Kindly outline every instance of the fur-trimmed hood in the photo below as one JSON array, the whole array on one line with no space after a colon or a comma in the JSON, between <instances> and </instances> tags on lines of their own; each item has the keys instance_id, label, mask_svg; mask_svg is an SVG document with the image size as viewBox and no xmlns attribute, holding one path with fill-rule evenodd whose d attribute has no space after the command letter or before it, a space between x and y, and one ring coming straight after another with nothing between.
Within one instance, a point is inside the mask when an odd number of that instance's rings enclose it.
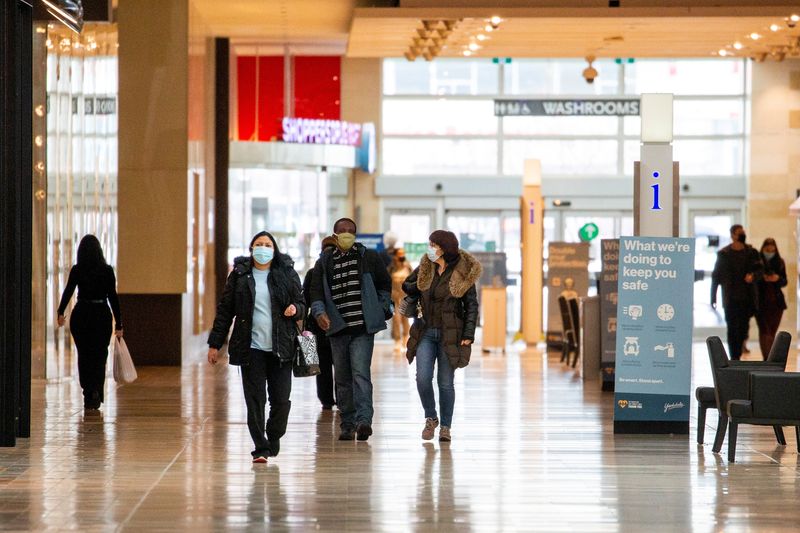
<instances>
[{"instance_id":1,"label":"fur-trimmed hood","mask_svg":"<svg viewBox=\"0 0 800 533\"><path fill-rule=\"evenodd\" d=\"M452 297L461 298L480 279L482 272L482 267L479 261L473 256L460 248L459 253L459 259L453 271L449 282L449 286ZM423 256L419 266L417 281L417 286L420 291L425 292L431 287L433 281L435 264L427 256Z\"/></svg>"}]
</instances>

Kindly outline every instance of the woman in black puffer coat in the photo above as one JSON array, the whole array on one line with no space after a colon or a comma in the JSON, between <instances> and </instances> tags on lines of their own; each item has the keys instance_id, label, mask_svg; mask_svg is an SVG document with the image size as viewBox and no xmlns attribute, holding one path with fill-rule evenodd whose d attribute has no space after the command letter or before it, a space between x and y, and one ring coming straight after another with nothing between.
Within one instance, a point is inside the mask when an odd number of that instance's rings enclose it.
<instances>
[{"instance_id":1,"label":"woman in black puffer coat","mask_svg":"<svg viewBox=\"0 0 800 533\"><path fill-rule=\"evenodd\" d=\"M251 256L235 258L233 270L228 277L209 339L208 361L213 365L217 363L219 350L224 343L232 322L234 326L228 346L230 364L240 366L247 412L248 427L254 443L253 463L266 463L267 457L277 455L280 448L279 440L285 433L291 403L289 399L291 390L292 363L297 332L296 320L304 316L306 309L298 274L293 269L294 264L290 257L281 253L273 236L266 231L255 234L250 244ZM270 412L265 423L266 389L268 385Z\"/></svg>"}]
</instances>

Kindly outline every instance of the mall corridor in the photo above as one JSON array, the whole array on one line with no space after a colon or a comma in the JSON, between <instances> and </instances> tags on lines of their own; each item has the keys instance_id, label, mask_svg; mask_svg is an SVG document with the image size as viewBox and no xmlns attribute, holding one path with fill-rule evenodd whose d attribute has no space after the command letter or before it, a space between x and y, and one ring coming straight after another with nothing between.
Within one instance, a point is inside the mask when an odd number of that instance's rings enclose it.
<instances>
[{"instance_id":1,"label":"mall corridor","mask_svg":"<svg viewBox=\"0 0 800 533\"><path fill-rule=\"evenodd\" d=\"M155 531L686 531L795 531L800 519L797 453L792 433L787 447L776 447L771 429L746 426L741 430L738 463L730 464L706 446L695 445L695 416L690 436L613 436L609 393L601 393L597 382L584 382L553 355L548 358L537 352L476 355L471 366L457 374L457 403L452 443L424 442L418 437L422 424L411 367L385 343L377 349L374 365L376 400L376 435L367 442L338 442L335 414L320 410L311 379L295 379L288 433L279 456L266 465L252 465L239 374L229 365L142 368L138 382L111 390L101 413L83 412L78 385L72 381L35 386L33 437L14 448L0 448L0 530ZM704 344L695 344L694 385L711 382ZM797 353L791 351L789 369L797 369ZM708 442L716 419L709 415Z\"/></svg>"}]
</instances>

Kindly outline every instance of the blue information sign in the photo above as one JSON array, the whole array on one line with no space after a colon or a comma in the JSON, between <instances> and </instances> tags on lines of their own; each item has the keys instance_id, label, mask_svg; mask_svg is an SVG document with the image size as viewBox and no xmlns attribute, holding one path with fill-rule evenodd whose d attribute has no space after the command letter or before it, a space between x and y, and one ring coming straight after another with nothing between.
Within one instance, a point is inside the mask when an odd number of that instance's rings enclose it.
<instances>
[{"instance_id":1,"label":"blue information sign","mask_svg":"<svg viewBox=\"0 0 800 533\"><path fill-rule=\"evenodd\" d=\"M615 430L618 422L680 422L689 423L693 311L694 239L645 237L622 237L620 241L616 352L615 415Z\"/></svg>"}]
</instances>

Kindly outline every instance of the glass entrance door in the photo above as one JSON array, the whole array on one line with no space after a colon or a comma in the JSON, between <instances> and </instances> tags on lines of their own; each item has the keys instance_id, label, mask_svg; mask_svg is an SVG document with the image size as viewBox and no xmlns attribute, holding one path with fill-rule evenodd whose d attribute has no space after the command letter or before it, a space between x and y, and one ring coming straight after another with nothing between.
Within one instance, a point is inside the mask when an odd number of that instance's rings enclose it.
<instances>
[{"instance_id":1,"label":"glass entrance door","mask_svg":"<svg viewBox=\"0 0 800 533\"><path fill-rule=\"evenodd\" d=\"M703 279L694 283L694 315L695 335L703 337L711 335L723 335L725 326L724 315L720 305L716 311L710 306L711 275L713 271L718 251L730 243L730 228L740 217L739 211L730 210L710 211L700 211L694 210L690 212L691 235L696 239L695 250L695 270L703 272ZM721 294L717 294L717 301L721 303Z\"/></svg>"}]
</instances>

